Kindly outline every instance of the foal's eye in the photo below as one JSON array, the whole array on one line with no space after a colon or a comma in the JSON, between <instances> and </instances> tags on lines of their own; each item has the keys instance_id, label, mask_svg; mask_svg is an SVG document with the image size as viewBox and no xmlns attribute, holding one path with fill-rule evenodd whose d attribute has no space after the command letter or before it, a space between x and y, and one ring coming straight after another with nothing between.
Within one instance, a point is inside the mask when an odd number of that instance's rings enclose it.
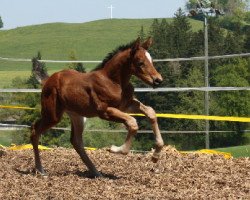
<instances>
[{"instance_id":1,"label":"foal's eye","mask_svg":"<svg viewBox=\"0 0 250 200\"><path fill-rule=\"evenodd\" d=\"M145 62L139 62L138 65L138 67L143 67L144 63Z\"/></svg>"}]
</instances>

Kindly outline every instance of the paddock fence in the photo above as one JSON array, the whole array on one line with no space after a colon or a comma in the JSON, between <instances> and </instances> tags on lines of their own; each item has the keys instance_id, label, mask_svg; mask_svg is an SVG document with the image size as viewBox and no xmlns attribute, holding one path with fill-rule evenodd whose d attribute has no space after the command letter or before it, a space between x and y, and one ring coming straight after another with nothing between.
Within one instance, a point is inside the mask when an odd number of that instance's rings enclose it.
<instances>
[{"instance_id":1,"label":"paddock fence","mask_svg":"<svg viewBox=\"0 0 250 200\"><path fill-rule=\"evenodd\" d=\"M207 86L209 87L170 87L151 89L153 88L135 88L135 93L150 92L186 92L190 91L211 92L234 91L249 91L250 87L213 87ZM185 58L173 58L159 59L155 59L152 61L156 63L163 62L172 62L195 61L200 61L208 59L209 60L220 59L224 59L240 57L249 57L250 53L242 53L240 54L236 54L213 56L208 56L208 58L206 56ZM51 63L98 63L103 62L98 60L56 60L46 60L39 60L40 62ZM39 93L42 91L39 89L25 89L27 88L19 89L11 88L9 89L0 89L0 93ZM0 123L0 130L16 130L26 128L30 127L27 125L8 124ZM160 130L164 134L207 134L207 130L201 131L174 131ZM15 58L0 57L0 60L12 62L31 62L31 59ZM209 118L210 116L203 115L205 116L197 119L205 120L209 122L209 120L219 120L220 117L226 117L220 120L226 120L228 116L211 116L213 117L217 117L217 119ZM11 109L16 107L16 109L23 109L22 107L16 106L0 105L0 109ZM250 122L250 117L244 117L243 121L241 121L241 117L235 117L236 119L232 121L244 122ZM235 131L212 131L208 130L208 133L232 133ZM107 132L126 132L125 128L124 130L105 130ZM170 114L167 118L183 118L181 117L175 117L179 114ZM57 127L53 129L69 131L69 128ZM152 133L152 130L140 130L139 133ZM92 130L85 130L91 132L95 132L104 131L104 130L94 129ZM244 133L250 133L250 130L243 130ZM185 119L192 119L192 114L191 117ZM234 118L233 116L229 116L229 118ZM206 140L210 138L206 136ZM163 115L169 115L164 113L163 113ZM34 109L32 108L26 108L29 109ZM198 118L193 118L194 119Z\"/></svg>"}]
</instances>

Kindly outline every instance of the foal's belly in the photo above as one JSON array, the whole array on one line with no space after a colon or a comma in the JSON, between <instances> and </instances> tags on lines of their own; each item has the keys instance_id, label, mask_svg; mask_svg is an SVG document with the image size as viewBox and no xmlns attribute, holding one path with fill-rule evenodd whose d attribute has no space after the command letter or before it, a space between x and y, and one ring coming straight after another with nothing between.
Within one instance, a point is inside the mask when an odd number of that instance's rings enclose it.
<instances>
[{"instance_id":1,"label":"foal's belly","mask_svg":"<svg viewBox=\"0 0 250 200\"><path fill-rule=\"evenodd\" d=\"M63 89L60 94L62 102L64 105L65 110L68 111L76 113L82 116L89 117L93 117L97 116L97 113L95 108L91 102L91 98L86 90L85 90L81 88L74 87L74 88L69 87Z\"/></svg>"},{"instance_id":2,"label":"foal's belly","mask_svg":"<svg viewBox=\"0 0 250 200\"><path fill-rule=\"evenodd\" d=\"M94 103L93 97L84 89L79 90L75 88L71 90L64 94L62 94L62 98L65 109L67 111L73 112L86 117L96 117L101 110L98 110L98 106L101 105L106 105L103 107L110 107L119 108L121 104L121 97L116 96L116 98L113 96L96 94L100 101L98 105L97 106L95 101Z\"/></svg>"}]
</instances>

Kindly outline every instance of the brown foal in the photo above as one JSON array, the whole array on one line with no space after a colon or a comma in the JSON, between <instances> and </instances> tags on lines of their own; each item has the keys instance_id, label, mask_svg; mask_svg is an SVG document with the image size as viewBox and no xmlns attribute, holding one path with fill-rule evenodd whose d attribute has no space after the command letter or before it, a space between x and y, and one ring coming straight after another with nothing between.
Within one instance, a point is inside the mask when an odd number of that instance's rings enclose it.
<instances>
[{"instance_id":1,"label":"brown foal","mask_svg":"<svg viewBox=\"0 0 250 200\"><path fill-rule=\"evenodd\" d=\"M155 112L151 107L146 106L134 98L134 89L129 80L133 74L149 85L156 87L162 82L162 76L156 70L153 65L152 59L147 50L152 44L151 37L141 44L139 37L137 40L125 46L120 47L115 51L107 56L99 66L93 71L86 73L80 73L74 70L65 70L58 72L47 78L44 82L41 97L41 118L32 126L31 141L33 146L35 158L35 166L37 171L42 174L45 173L40 160L38 146L40 135L59 122L64 112L68 114L71 120L71 142L74 148L84 162L92 176L97 177L102 175L96 168L85 152L82 137L84 126L84 117L99 117L106 120L123 123L126 126L128 133L124 144L119 147L113 145L110 149L111 152L125 154L129 153L133 136L137 133L138 127L136 119L126 113L142 113L150 120L156 141L155 146L155 150L152 159L156 162L159 158L160 153L164 143L159 129Z\"/></svg>"}]
</instances>

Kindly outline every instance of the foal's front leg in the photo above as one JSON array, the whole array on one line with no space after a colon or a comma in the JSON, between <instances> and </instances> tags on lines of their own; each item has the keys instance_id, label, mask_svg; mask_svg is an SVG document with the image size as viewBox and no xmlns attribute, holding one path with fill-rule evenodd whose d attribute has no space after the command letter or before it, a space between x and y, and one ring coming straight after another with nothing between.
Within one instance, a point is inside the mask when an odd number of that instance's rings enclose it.
<instances>
[{"instance_id":1,"label":"foal's front leg","mask_svg":"<svg viewBox=\"0 0 250 200\"><path fill-rule=\"evenodd\" d=\"M129 152L131 148L133 136L137 133L138 129L138 126L135 118L115 108L111 107L107 107L106 111L103 111L105 112L99 114L100 118L110 121L119 122L124 123L127 128L128 132L125 142L122 146L118 147L113 145L110 150L111 152L116 153L120 153L125 154L129 153Z\"/></svg>"},{"instance_id":2,"label":"foal's front leg","mask_svg":"<svg viewBox=\"0 0 250 200\"><path fill-rule=\"evenodd\" d=\"M118 122L123 123L127 127L128 133L125 142L122 146L118 147L113 145L110 150L111 152L118 153L126 154L129 153L132 144L132 140L133 136L137 133L138 129L138 126L135 118L126 113L125 113L118 109L113 107L108 107L108 105L100 100L97 95L94 91L91 91L91 96L94 104L97 109L98 116L103 119L110 121Z\"/></svg>"},{"instance_id":3,"label":"foal's front leg","mask_svg":"<svg viewBox=\"0 0 250 200\"><path fill-rule=\"evenodd\" d=\"M164 145L164 142L161 135L158 124L156 114L153 108L146 106L136 99L133 99L132 103L126 108L126 112L133 113L140 113L145 114L146 117L150 120L153 132L154 132L156 142L155 145L155 150L152 158L153 162L157 162L159 158L160 154L161 151Z\"/></svg>"}]
</instances>

